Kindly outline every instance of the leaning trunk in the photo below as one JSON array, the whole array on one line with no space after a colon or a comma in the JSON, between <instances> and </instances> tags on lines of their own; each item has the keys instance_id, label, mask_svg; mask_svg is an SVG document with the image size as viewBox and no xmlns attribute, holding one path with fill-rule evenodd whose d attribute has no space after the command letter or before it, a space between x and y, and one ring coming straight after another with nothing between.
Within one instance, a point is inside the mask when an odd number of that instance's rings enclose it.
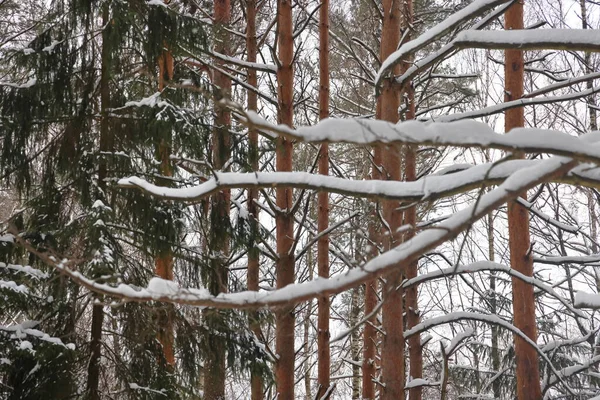
<instances>
[{"instance_id":1,"label":"leaning trunk","mask_svg":"<svg viewBox=\"0 0 600 400\"><path fill-rule=\"evenodd\" d=\"M533 276L533 261L530 250L529 218L527 209L520 205L515 201L511 201L508 205L509 242L511 266L517 271L529 277ZM541 393L538 357L535 349L518 336L514 336L516 361L517 393L518 400L533 399L541 399ZM533 286L519 279L513 277L512 282L514 325L536 343L537 337L537 331L535 315L535 300ZM524 68L522 51L510 49L505 51L505 85L506 101L516 100L522 97ZM523 29L523 6L522 2L516 2L507 12L505 16L505 29ZM505 112L505 129L508 133L512 128L524 127L524 108L514 108ZM526 198L526 193L521 193L521 197Z\"/></svg>"}]
</instances>

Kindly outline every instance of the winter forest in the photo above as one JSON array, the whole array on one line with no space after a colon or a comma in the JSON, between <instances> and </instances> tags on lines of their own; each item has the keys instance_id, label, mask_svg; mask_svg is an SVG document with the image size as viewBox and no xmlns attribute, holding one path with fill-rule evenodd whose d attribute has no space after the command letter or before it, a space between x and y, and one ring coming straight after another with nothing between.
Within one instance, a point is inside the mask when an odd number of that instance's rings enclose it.
<instances>
[{"instance_id":1,"label":"winter forest","mask_svg":"<svg viewBox=\"0 0 600 400\"><path fill-rule=\"evenodd\" d=\"M0 0L0 399L140 399L257 400L600 399L600 102L600 1L583 0Z\"/></svg>"}]
</instances>

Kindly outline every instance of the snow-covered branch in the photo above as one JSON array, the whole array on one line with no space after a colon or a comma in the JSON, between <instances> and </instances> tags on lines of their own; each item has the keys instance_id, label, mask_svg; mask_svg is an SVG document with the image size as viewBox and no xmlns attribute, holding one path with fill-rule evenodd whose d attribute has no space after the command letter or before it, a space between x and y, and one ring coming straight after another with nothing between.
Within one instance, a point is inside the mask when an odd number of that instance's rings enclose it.
<instances>
[{"instance_id":1,"label":"snow-covered branch","mask_svg":"<svg viewBox=\"0 0 600 400\"><path fill-rule=\"evenodd\" d=\"M143 289L138 289L122 284L116 287L92 281L70 267L68 261L55 259L43 254L38 254L42 259L81 285L95 292L120 298L126 301L147 301L154 300L198 306L229 308L273 307L306 300L322 295L333 295L404 266L441 244L456 237L480 218L518 194L540 183L564 174L577 165L576 161L561 157L554 157L527 168L523 169L507 178L500 186L482 195L476 203L456 213L449 218L421 232L409 240L369 261L361 267L333 276L328 279L316 279L303 283L289 285L283 288L267 292L253 292L223 293L214 297L205 288L195 289L179 288L174 282L153 280L155 284ZM30 251L37 252L20 237L15 239Z\"/></svg>"},{"instance_id":2,"label":"snow-covered branch","mask_svg":"<svg viewBox=\"0 0 600 400\"><path fill-rule=\"evenodd\" d=\"M514 48L525 50L551 49L575 51L600 51L600 30L586 29L545 29L535 30L523 29L521 30L498 30L482 31L468 30L460 32L454 41L455 46L463 48L505 49Z\"/></svg>"}]
</instances>

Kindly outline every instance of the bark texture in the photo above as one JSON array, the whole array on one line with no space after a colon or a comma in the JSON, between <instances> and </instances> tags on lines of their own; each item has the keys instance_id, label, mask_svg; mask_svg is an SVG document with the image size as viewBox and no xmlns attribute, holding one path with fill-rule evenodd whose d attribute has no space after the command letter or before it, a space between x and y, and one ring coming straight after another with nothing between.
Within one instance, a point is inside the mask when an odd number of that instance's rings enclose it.
<instances>
[{"instance_id":1,"label":"bark texture","mask_svg":"<svg viewBox=\"0 0 600 400\"><path fill-rule=\"evenodd\" d=\"M293 57L294 49L293 34L292 5L291 0L278 0L277 21L279 67L277 73L278 95L278 122L293 127ZM276 365L276 381L279 400L294 400L294 365L295 361L294 340L295 317L293 305L286 305L276 310L276 351L278 358ZM276 218L276 250L278 255L277 266L277 288L282 288L294 282L295 277L293 248L294 238L292 207L293 208L292 188L277 188L276 193L276 204L278 208ZM276 170L280 172L291 171L292 167L293 147L292 142L282 137L278 137L276 141Z\"/></svg>"},{"instance_id":2,"label":"bark texture","mask_svg":"<svg viewBox=\"0 0 600 400\"><path fill-rule=\"evenodd\" d=\"M529 217L527 209L513 201L508 204L509 243L511 267L527 276L533 276L533 261L530 249ZM517 395L518 400L541 399L541 394L538 355L534 349L518 336L514 336L516 361ZM535 300L533 286L518 279L512 278L514 325L535 342L537 338L537 329L535 315ZM506 101L520 99L523 95L523 86L524 64L523 51L510 49L505 51L505 93ZM523 3L519 1L509 8L505 16L505 29L523 29ZM514 108L505 112L505 131L524 126L524 108ZM526 198L526 193L521 193L522 198Z\"/></svg>"},{"instance_id":3,"label":"bark texture","mask_svg":"<svg viewBox=\"0 0 600 400\"><path fill-rule=\"evenodd\" d=\"M409 373L410 379L422 378L423 360L422 353L421 338L418 334L411 336L408 340L409 352ZM418 284L407 289L405 294L407 326L410 329L420 323L420 315L418 305ZM413 0L405 0L402 5L401 14L402 18L401 31L405 42L411 40L410 30L412 26L414 17ZM414 88L409 80L402 89L402 99L405 111L403 120L411 120L415 118ZM404 159L404 180L409 181L416 181L416 159L415 146L405 146ZM407 208L404 214L404 224L415 227L417 222L416 207ZM416 278L418 271L418 261L413 261L407 266L406 279ZM422 387L414 387L409 390L409 400L422 400ZM411 65L412 58L403 61L400 65L401 73L405 73ZM414 230L408 230L402 240L410 240L414 235Z\"/></svg>"},{"instance_id":4,"label":"bark texture","mask_svg":"<svg viewBox=\"0 0 600 400\"><path fill-rule=\"evenodd\" d=\"M213 254L209 276L208 288L214 296L228 291L228 275L229 231L230 190L224 189L211 198L211 253ZM222 334L209 334L208 341L208 352L205 364L204 389L204 400L220 400L225 399L226 355L226 340ZM230 157L231 153L230 133L231 117L227 108L215 105L215 126L213 134L213 164L216 170L222 170ZM215 0L214 7L215 51L222 54L229 54L227 29L231 16L231 9L230 0ZM226 326L223 311L214 309L206 309L204 313L205 323L213 329ZM213 82L220 92L219 97L226 98L230 97L231 85L230 78L215 69ZM215 64L222 69L223 61L216 59Z\"/></svg>"},{"instance_id":5,"label":"bark texture","mask_svg":"<svg viewBox=\"0 0 600 400\"><path fill-rule=\"evenodd\" d=\"M246 34L247 54L249 62L256 62L257 58L257 47L256 24L257 4L257 0L247 0L247 27ZM259 250L256 244L256 239L252 239L248 252L248 265L247 282L248 290L254 291L258 291L259 287L259 274L260 270L259 265ZM259 233L258 226L258 217L259 209L254 202L258 199L258 189L252 188L248 190L248 200L247 204L251 234L253 238L258 238ZM258 142L258 132L252 128L248 133L249 147L249 161L251 169L254 171L259 171ZM264 396L263 381L262 376L251 370L251 400L262 400ZM249 314L251 330L258 339L262 336L258 313L252 310ZM247 93L248 110L257 111L257 95L255 91L249 90ZM248 84L256 88L258 82L256 69L250 68L247 70L248 76Z\"/></svg>"},{"instance_id":6,"label":"bark texture","mask_svg":"<svg viewBox=\"0 0 600 400\"><path fill-rule=\"evenodd\" d=\"M323 296L318 298L317 344L318 348L318 374L319 396L327 392L330 385L330 332L329 328L330 310L330 296ZM320 66L319 109L319 116L321 120L329 117L329 0L321 0L319 27L319 62ZM318 277L329 278L329 235L323 235L318 239L317 248ZM329 194L321 190L318 194L318 229L321 233L329 228ZM329 153L328 144L324 143L320 146L318 164L319 174L329 175Z\"/></svg>"},{"instance_id":7,"label":"bark texture","mask_svg":"<svg viewBox=\"0 0 600 400\"><path fill-rule=\"evenodd\" d=\"M404 344L403 291L399 287L402 277L402 273L398 268L393 273L386 275L383 290L382 318L384 335L381 356L381 380L383 389L381 395L381 400L395 400L404 398L405 367L404 362ZM384 13L381 46L381 60L385 59L398 48L402 16L401 11L401 2L392 0L383 0L383 7ZM390 78L382 84L381 101L381 119L394 123L399 121L400 91ZM387 251L397 245L398 239L396 232L402 223L402 214L399 210L399 201L384 200L383 205L383 214L387 227L384 247ZM401 149L396 146L385 146L383 150L382 158L385 177L390 180L401 180ZM399 73L399 65L394 68L394 75Z\"/></svg>"},{"instance_id":8,"label":"bark texture","mask_svg":"<svg viewBox=\"0 0 600 400\"><path fill-rule=\"evenodd\" d=\"M362 399L369 400L376 399L374 379L376 378L377 366L376 360L377 340L378 340L376 327L377 321L377 313L373 313L377 306L379 281L375 279L365 284L364 307L364 315L367 316L373 314L366 322L364 326L363 337L362 387ZM378 254L377 244L381 243L380 225L377 221L379 217L374 210L369 226L369 239L371 243L372 250L368 257L376 257ZM377 180L381 179L382 163L382 150L381 146L374 146L373 151L373 163L371 175L371 179ZM381 119L381 96L378 96L376 104L376 119Z\"/></svg>"}]
</instances>

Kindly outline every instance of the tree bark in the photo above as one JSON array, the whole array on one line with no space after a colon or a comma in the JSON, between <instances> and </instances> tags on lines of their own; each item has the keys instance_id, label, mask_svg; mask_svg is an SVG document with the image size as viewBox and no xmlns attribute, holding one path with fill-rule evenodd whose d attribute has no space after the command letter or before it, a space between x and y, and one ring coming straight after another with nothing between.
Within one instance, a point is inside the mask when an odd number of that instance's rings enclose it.
<instances>
[{"instance_id":1,"label":"tree bark","mask_svg":"<svg viewBox=\"0 0 600 400\"><path fill-rule=\"evenodd\" d=\"M500 368L500 356L499 343L500 331L498 325L491 325L491 350L492 368L494 372L499 372ZM494 262L495 258L494 229L494 220L493 215L491 212L488 216L488 257L489 261ZM490 301L490 310L492 315L497 315L498 311L497 304L496 281L496 273L491 270L490 277L490 290L491 294ZM499 379L495 379L492 386L494 398L501 398L501 382Z\"/></svg>"},{"instance_id":2,"label":"tree bark","mask_svg":"<svg viewBox=\"0 0 600 400\"><path fill-rule=\"evenodd\" d=\"M365 322L363 334L363 351L362 374L362 398L365 400L371 400L375 399L375 385L373 380L376 378L376 355L377 331L375 327L377 323L377 316L376 313ZM377 297L379 282L377 278L365 284L364 312L364 316L371 315L377 306L378 295ZM378 216L376 211L374 211L369 226L369 238L371 243L372 249L370 257L375 257L379 254L376 244L382 240L379 225L377 222ZM373 150L373 163L371 175L371 179L376 180L381 179L382 161L382 151L381 146L376 145ZM377 98L376 107L376 119L381 119L381 96ZM378 203L374 204L378 209Z\"/></svg>"},{"instance_id":3,"label":"tree bark","mask_svg":"<svg viewBox=\"0 0 600 400\"><path fill-rule=\"evenodd\" d=\"M317 334L318 356L318 373L319 395L326 393L330 385L330 332L329 328L330 308L330 300L329 296L318 297L318 313ZM329 114L329 0L321 0L319 27L319 50L320 78L319 97L319 116L321 120L328 118ZM329 278L329 235L323 235L318 239L317 252L318 276L324 278ZM323 232L329 228L329 194L321 190L318 194L318 231ZM319 174L328 175L329 171L329 154L328 144L324 143L320 147L318 164Z\"/></svg>"},{"instance_id":4,"label":"tree bark","mask_svg":"<svg viewBox=\"0 0 600 400\"><path fill-rule=\"evenodd\" d=\"M279 66L277 73L278 93L278 122L293 127L293 56L294 52L292 8L291 0L278 0L277 31L278 36ZM276 312L276 351L278 358L276 365L276 377L278 396L278 400L294 400L294 366L295 362L294 339L295 318L294 313L294 306L290 304L279 308ZM277 266L277 288L282 288L294 282L295 276L293 247L294 237L292 207L293 209L293 194L291 188L277 188L276 193L276 204L278 208L276 212L276 250L278 255ZM291 141L280 136L276 141L276 171L281 172L292 171L293 146Z\"/></svg>"},{"instance_id":5,"label":"tree bark","mask_svg":"<svg viewBox=\"0 0 600 400\"><path fill-rule=\"evenodd\" d=\"M423 359L422 355L421 336L417 334L408 338L410 367L410 379L422 378ZM418 284L405 290L407 327L412 328L420 323L420 315L418 305ZM410 30L412 26L414 17L413 0L404 0L402 7L402 34L405 42L411 40ZM404 175L405 181L416 181L416 155L414 146L407 145L404 151ZM415 118L414 89L410 81L405 84L402 91L405 108L404 120L411 120ZM404 214L404 223L415 228L417 222L416 205L407 209ZM418 272L418 261L414 261L408 264L406 278L411 279L416 277ZM409 389L409 400L422 400L422 386ZM405 73L412 64L410 58L400 63L401 73ZM410 229L402 239L406 241L414 237L414 230Z\"/></svg>"},{"instance_id":6,"label":"tree bark","mask_svg":"<svg viewBox=\"0 0 600 400\"><path fill-rule=\"evenodd\" d=\"M106 27L102 32L102 37L100 91L100 106L101 110L100 133L100 152L110 151L113 147L113 138L112 131L109 126L108 113L110 106L110 87L109 87L111 55L108 36L110 33L109 21L110 15L109 3L105 3L102 8L102 24ZM100 400L100 395L99 387L100 379L100 371L102 340L102 330L104 315L103 304L94 304L92 308L92 316L90 346L90 360L88 366L87 388L88 394L90 400ZM106 183L107 167L105 159L101 156L99 161L98 178L98 188L99 196L103 197L106 193Z\"/></svg>"},{"instance_id":7,"label":"tree bark","mask_svg":"<svg viewBox=\"0 0 600 400\"><path fill-rule=\"evenodd\" d=\"M529 216L527 209L512 200L508 205L509 242L511 267L527 276L533 276L533 261L530 249ZM518 336L514 336L516 361L517 395L518 400L541 399L541 394L538 355L534 349ZM535 315L535 302L533 286L513 277L512 282L514 325L535 342L537 338L537 331ZM522 51L510 49L505 51L505 100L509 101L521 98L523 93L524 60ZM517 2L505 13L505 29L523 29L523 2ZM508 133L511 129L524 126L524 108L514 108L505 112L505 129ZM526 193L521 193L522 198L526 198Z\"/></svg>"},{"instance_id":8,"label":"tree bark","mask_svg":"<svg viewBox=\"0 0 600 400\"><path fill-rule=\"evenodd\" d=\"M259 233L259 209L254 202L258 199L258 189L252 188L248 190L248 198L247 205L249 218L250 234L252 237L248 251L248 263L247 282L248 290L253 291L258 291L259 287L259 274L260 270L259 263L259 250L256 244ZM248 62L256 62L258 50L257 47L256 24L257 0L247 0L247 20L246 37ZM258 133L255 129L251 129L248 133L249 147L249 160L250 166L253 171L259 171L259 166ZM264 396L263 381L262 376L251 370L251 400L262 400ZM249 313L250 324L250 328L257 338L261 338L261 327L256 310ZM249 90L247 94L248 110L257 111L257 95L255 91ZM253 68L248 68L247 72L248 76L248 84L256 88L258 83L257 76L257 71Z\"/></svg>"},{"instance_id":9,"label":"tree bark","mask_svg":"<svg viewBox=\"0 0 600 400\"><path fill-rule=\"evenodd\" d=\"M392 273L386 275L383 290L382 318L384 335L381 356L381 380L383 387L381 400L395 400L404 398L405 367L404 362L404 345L403 292L399 285L402 279L402 272L398 269ZM384 13L381 46L381 59L384 60L397 49L399 43L402 14L399 1L389 0L383 0L383 7ZM381 95L381 119L394 123L399 121L400 92L391 78L383 84ZM402 214L398 209L400 205L398 201L384 200L383 205L383 215L389 229L388 235L385 241L385 249L389 250L397 244L399 238L396 232L402 223ZM383 165L387 179L392 180L401 180L401 162L400 155L401 149L395 146L388 146L383 148ZM393 76L399 72L399 65L396 65Z\"/></svg>"},{"instance_id":10,"label":"tree bark","mask_svg":"<svg viewBox=\"0 0 600 400\"><path fill-rule=\"evenodd\" d=\"M351 346L352 370L352 400L360 400L360 368L359 364L360 356L360 335L358 329L354 329L351 333L350 341L351 340L350 348ZM360 291L360 287L356 287L352 289L350 317L350 325L355 326L360 320L360 309L359 305ZM360 255L356 254L359 258ZM358 246L356 246L356 247L358 251Z\"/></svg>"},{"instance_id":11,"label":"tree bark","mask_svg":"<svg viewBox=\"0 0 600 400\"><path fill-rule=\"evenodd\" d=\"M210 252L216 255L212 259L208 285L212 295L227 292L228 284L229 225L230 195L230 189L224 189L212 197L211 245ZM210 332L208 339L208 353L205 365L204 380L205 389L204 400L225 400L226 354L226 340L222 334ZM215 109L215 126L213 134L213 167L218 170L223 169L231 154L230 132L231 118L229 110L216 104ZM228 35L226 29L231 19L231 9L230 0L214 0L215 52L228 55ZM217 69L214 73L213 82L220 92L218 97L229 98L231 90L231 80ZM212 327L212 331L226 325L223 312L215 309L206 309L204 315L207 326ZM215 64L219 67L223 67L224 61L215 59Z\"/></svg>"},{"instance_id":12,"label":"tree bark","mask_svg":"<svg viewBox=\"0 0 600 400\"><path fill-rule=\"evenodd\" d=\"M586 100L588 107L589 116L590 120L590 128L592 132L598 130L597 118L596 109L595 95L591 94ZM586 0L580 0L581 15L582 29L589 29L587 14ZM585 74L589 74L593 72L591 54L591 52L587 51L584 54L584 66ZM593 80L587 80L586 83L586 89L591 89L593 86Z\"/></svg>"}]
</instances>

